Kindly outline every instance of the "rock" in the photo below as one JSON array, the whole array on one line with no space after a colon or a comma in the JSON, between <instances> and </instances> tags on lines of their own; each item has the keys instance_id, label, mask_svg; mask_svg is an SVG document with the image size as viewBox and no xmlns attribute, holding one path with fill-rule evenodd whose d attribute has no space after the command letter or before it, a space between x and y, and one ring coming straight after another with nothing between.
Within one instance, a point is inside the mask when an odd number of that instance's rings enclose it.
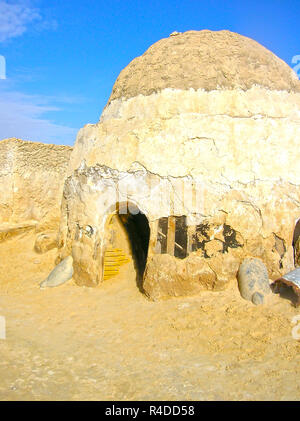
<instances>
[{"instance_id":1,"label":"rock","mask_svg":"<svg viewBox=\"0 0 300 421\"><path fill-rule=\"evenodd\" d=\"M57 232L54 232L51 231L47 232L41 233L37 235L34 247L34 249L36 252L41 254L46 252L54 248L57 248Z\"/></svg>"},{"instance_id":2,"label":"rock","mask_svg":"<svg viewBox=\"0 0 300 421\"><path fill-rule=\"evenodd\" d=\"M40 288L42 289L48 287L55 287L60 285L66 282L70 279L72 278L73 272L73 260L71 256L68 256L56 266L45 280L40 284Z\"/></svg>"},{"instance_id":3,"label":"rock","mask_svg":"<svg viewBox=\"0 0 300 421\"><path fill-rule=\"evenodd\" d=\"M215 286L215 290L223 290L227 287L229 283L235 281L236 283L236 278L239 267L241 260L239 256L240 253L240 249L235 249L225 253L220 253L212 258L208 259L210 268L217 274L217 282Z\"/></svg>"},{"instance_id":4,"label":"rock","mask_svg":"<svg viewBox=\"0 0 300 421\"><path fill-rule=\"evenodd\" d=\"M204 290L214 290L217 279L216 274L210 268L205 260L199 256L191 255L185 259L181 260L167 254L153 256L147 266L143 284L143 289L147 296L154 300L164 299L172 297L183 296L190 296L195 295Z\"/></svg>"},{"instance_id":5,"label":"rock","mask_svg":"<svg viewBox=\"0 0 300 421\"><path fill-rule=\"evenodd\" d=\"M259 259L255 258L246 258L242 263L239 269L238 274L238 284L241 295L244 299L251 301L255 304L259 304L263 303L265 296L269 294L271 290L269 282L269 278L267 269L263 262Z\"/></svg>"}]
</instances>

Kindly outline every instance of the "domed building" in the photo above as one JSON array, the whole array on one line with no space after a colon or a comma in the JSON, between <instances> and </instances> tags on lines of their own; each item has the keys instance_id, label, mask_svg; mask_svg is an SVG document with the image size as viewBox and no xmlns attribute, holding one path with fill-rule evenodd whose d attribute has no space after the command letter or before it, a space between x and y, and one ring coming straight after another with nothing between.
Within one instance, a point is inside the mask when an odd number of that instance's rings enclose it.
<instances>
[{"instance_id":1,"label":"domed building","mask_svg":"<svg viewBox=\"0 0 300 421\"><path fill-rule=\"evenodd\" d=\"M300 111L300 81L287 64L255 41L232 32L203 30L172 34L154 44L141 56L134 59L119 75L99 122L94 125L87 125L80 130L71 157L63 195L58 262L70 254L73 258L74 278L79 285L96 286L118 276L126 266L133 264L139 288L153 299L196 294L204 290L221 290L234 281L240 264L245 257L259 257L267 266L270 279L275 279L294 268L295 227L300 217L299 169Z\"/></svg>"}]
</instances>

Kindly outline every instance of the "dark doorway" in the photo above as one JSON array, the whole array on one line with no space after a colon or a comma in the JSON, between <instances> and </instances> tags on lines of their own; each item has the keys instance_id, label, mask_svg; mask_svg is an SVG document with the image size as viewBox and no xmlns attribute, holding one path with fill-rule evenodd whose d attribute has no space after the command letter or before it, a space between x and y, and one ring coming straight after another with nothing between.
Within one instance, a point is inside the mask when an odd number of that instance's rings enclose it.
<instances>
[{"instance_id":1,"label":"dark doorway","mask_svg":"<svg viewBox=\"0 0 300 421\"><path fill-rule=\"evenodd\" d=\"M119 206L118 214L121 221L127 233L131 248L135 266L137 274L137 284L140 290L142 290L142 286L143 276L146 265L148 253L149 240L150 236L150 230L148 220L145 214L141 213L138 208L134 205L130 204L127 208L127 213L123 205Z\"/></svg>"}]
</instances>

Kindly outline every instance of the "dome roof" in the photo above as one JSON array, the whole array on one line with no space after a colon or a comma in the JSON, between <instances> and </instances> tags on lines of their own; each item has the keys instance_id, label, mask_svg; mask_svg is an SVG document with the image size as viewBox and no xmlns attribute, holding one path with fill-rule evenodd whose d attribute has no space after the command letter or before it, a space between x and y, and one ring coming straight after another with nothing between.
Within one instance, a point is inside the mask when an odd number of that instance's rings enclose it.
<instances>
[{"instance_id":1,"label":"dome roof","mask_svg":"<svg viewBox=\"0 0 300 421\"><path fill-rule=\"evenodd\" d=\"M166 88L185 89L203 89L207 91L218 89L231 89L238 88L244 90L250 89L254 84L268 89L292 92L300 92L300 82L295 73L287 64L270 51L252 39L226 30L216 31L203 30L201 31L190 31L183 33L173 33L168 38L162 39L154 44L141 56L134 59L120 74L113 88L109 101L120 98L130 98L140 94L148 95Z\"/></svg>"}]
</instances>

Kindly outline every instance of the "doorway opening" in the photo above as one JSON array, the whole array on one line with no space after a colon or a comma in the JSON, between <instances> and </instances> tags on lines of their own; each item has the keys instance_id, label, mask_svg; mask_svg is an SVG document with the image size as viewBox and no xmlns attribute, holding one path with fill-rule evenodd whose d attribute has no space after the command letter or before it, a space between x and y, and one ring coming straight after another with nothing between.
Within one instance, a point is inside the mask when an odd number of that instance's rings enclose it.
<instances>
[{"instance_id":1,"label":"doorway opening","mask_svg":"<svg viewBox=\"0 0 300 421\"><path fill-rule=\"evenodd\" d=\"M106 248L104 256L104 280L116 276L119 272L119 268L122 264L127 263L132 259L136 275L136 282L139 289L143 292L142 283L147 260L150 235L150 229L147 217L141 212L137 206L131 203L126 202L122 203L118 203L115 210L110 216L107 226L106 241Z\"/></svg>"}]
</instances>

